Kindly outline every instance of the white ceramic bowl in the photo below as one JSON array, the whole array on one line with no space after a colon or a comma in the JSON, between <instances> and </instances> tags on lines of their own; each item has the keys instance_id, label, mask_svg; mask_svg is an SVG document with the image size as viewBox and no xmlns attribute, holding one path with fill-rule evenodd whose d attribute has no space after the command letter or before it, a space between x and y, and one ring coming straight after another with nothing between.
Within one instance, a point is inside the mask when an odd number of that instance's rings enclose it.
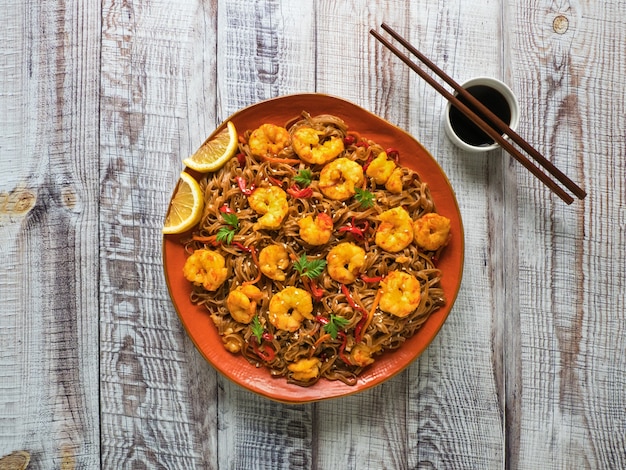
<instances>
[{"instance_id":1,"label":"white ceramic bowl","mask_svg":"<svg viewBox=\"0 0 626 470\"><path fill-rule=\"evenodd\" d=\"M511 114L510 122L508 123L510 128L516 131L519 123L519 106L517 98L509 87L503 82L497 79L489 77L476 77L462 83L462 87L466 89L473 86L481 85L493 88L499 92L506 100L509 106ZM476 146L468 143L461 139L454 131L450 122L450 112L452 105L448 102L443 117L445 133L451 141L460 148L469 152L486 152L498 148L499 144L495 143Z\"/></svg>"}]
</instances>

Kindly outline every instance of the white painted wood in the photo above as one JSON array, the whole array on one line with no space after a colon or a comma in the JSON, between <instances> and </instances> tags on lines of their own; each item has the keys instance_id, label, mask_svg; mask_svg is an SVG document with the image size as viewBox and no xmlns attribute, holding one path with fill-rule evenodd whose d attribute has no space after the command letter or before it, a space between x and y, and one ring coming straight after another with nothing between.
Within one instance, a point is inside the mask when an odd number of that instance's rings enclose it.
<instances>
[{"instance_id":1,"label":"white painted wood","mask_svg":"<svg viewBox=\"0 0 626 470\"><path fill-rule=\"evenodd\" d=\"M540 2L533 9L510 6L513 27L511 60L517 91L529 108L523 126L525 132L555 164L586 186L589 195L584 202L566 207L546 195L545 191L523 173L518 174L519 189L519 269L521 362L522 370L518 407L514 409L520 423L519 448L512 448L511 463L520 468L619 468L626 465L623 407L626 342L622 334L625 322L623 283L625 272L623 218L626 176L623 162L625 101L623 87L616 87L625 71L624 54L614 48L625 40L624 5L618 3L598 5L575 2Z\"/></svg>"},{"instance_id":2,"label":"white painted wood","mask_svg":"<svg viewBox=\"0 0 626 470\"><path fill-rule=\"evenodd\" d=\"M97 319L98 313L98 219L98 150L99 8L78 8L78 3L18 5L2 3L7 13L2 33L1 89L2 141L0 150L0 251L3 261L0 283L0 455L27 449L31 455L31 468L55 468L66 462L79 462L86 467L97 466L100 458Z\"/></svg>"},{"instance_id":3,"label":"white painted wood","mask_svg":"<svg viewBox=\"0 0 626 470\"><path fill-rule=\"evenodd\" d=\"M211 468L217 460L216 402L209 398L216 394L215 372L200 360L190 341L186 337L169 299L161 265L161 228L171 189L183 167L181 160L201 144L214 124L215 95L206 86L215 81L215 49L208 46L215 35L214 6L194 2L178 3L174 9L171 2L103 2L100 143L101 192L100 197L100 340L102 463L103 468Z\"/></svg>"},{"instance_id":4,"label":"white painted wood","mask_svg":"<svg viewBox=\"0 0 626 470\"><path fill-rule=\"evenodd\" d=\"M317 469L508 468L626 468L626 315L624 310L626 207L624 55L626 7L617 0L600 2L503 0L463 1L246 1L242 0L54 2L20 5L0 0L6 24L0 33L0 243L0 456L21 449L31 452L30 468L308 468ZM431 151L455 187L465 225L466 259L462 288L448 321L426 352L410 368L379 387L347 398L305 405L284 405L256 396L223 378L204 361L186 335L171 304L162 272L160 224L184 159L232 112L261 100L285 94L313 91L332 94L352 101L408 130ZM468 157L448 143L441 126L442 98L368 34L385 20L459 81L485 73L505 80L518 95L523 110L519 132L590 193L585 200L566 206L511 158L499 151Z\"/></svg>"}]
</instances>

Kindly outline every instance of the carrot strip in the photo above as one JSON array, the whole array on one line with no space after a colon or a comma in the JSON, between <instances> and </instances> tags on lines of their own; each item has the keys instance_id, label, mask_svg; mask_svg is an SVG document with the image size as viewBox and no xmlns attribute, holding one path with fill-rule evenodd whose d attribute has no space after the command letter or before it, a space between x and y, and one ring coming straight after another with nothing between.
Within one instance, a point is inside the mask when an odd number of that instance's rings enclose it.
<instances>
[{"instance_id":1,"label":"carrot strip","mask_svg":"<svg viewBox=\"0 0 626 470\"><path fill-rule=\"evenodd\" d=\"M373 303L372 307L369 312L367 320L363 326L361 330L361 336L365 333L371 322L373 318L373 316L379 304L381 296L382 296L382 291L379 289Z\"/></svg>"},{"instance_id":2,"label":"carrot strip","mask_svg":"<svg viewBox=\"0 0 626 470\"><path fill-rule=\"evenodd\" d=\"M315 342L312 347L309 357L312 357L316 349L324 342L328 340L331 336L331 335L327 333L319 337Z\"/></svg>"},{"instance_id":3,"label":"carrot strip","mask_svg":"<svg viewBox=\"0 0 626 470\"><path fill-rule=\"evenodd\" d=\"M206 236L193 235L192 238L195 242L196 241L203 243L209 243L215 246L217 245L216 235Z\"/></svg>"}]
</instances>

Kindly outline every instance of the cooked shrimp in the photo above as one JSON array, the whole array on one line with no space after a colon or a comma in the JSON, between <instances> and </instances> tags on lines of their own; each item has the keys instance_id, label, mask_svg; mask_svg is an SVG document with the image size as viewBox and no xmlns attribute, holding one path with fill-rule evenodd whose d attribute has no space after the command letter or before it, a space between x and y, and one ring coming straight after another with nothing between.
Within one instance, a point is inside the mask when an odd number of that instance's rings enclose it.
<instances>
[{"instance_id":1,"label":"cooked shrimp","mask_svg":"<svg viewBox=\"0 0 626 470\"><path fill-rule=\"evenodd\" d=\"M322 169L320 174L319 187L323 194L330 199L343 201L349 199L356 193L355 188L362 185L364 178L363 168L360 164L345 157L341 157L325 165Z\"/></svg>"},{"instance_id":2,"label":"cooked shrimp","mask_svg":"<svg viewBox=\"0 0 626 470\"><path fill-rule=\"evenodd\" d=\"M268 123L262 125L251 133L248 142L251 153L258 156L276 155L290 144L290 136L288 131L283 127Z\"/></svg>"},{"instance_id":3,"label":"cooked shrimp","mask_svg":"<svg viewBox=\"0 0 626 470\"><path fill-rule=\"evenodd\" d=\"M413 232L412 220L408 212L403 208L399 206L383 212L377 217L380 223L377 229L375 237L375 243L384 250L392 253L400 251L407 247L413 240L414 235Z\"/></svg>"},{"instance_id":4,"label":"cooked shrimp","mask_svg":"<svg viewBox=\"0 0 626 470\"><path fill-rule=\"evenodd\" d=\"M354 243L348 242L344 242L337 245L330 250L326 258L327 262L327 267L329 275L335 280L343 284L349 284L355 281L365 263L365 250Z\"/></svg>"},{"instance_id":5,"label":"cooked shrimp","mask_svg":"<svg viewBox=\"0 0 626 470\"><path fill-rule=\"evenodd\" d=\"M241 350L242 344L240 335L232 335L232 333L225 333L222 339L225 348L232 353L237 353Z\"/></svg>"},{"instance_id":6,"label":"cooked shrimp","mask_svg":"<svg viewBox=\"0 0 626 470\"><path fill-rule=\"evenodd\" d=\"M343 140L339 137L333 136L320 143L320 138L324 133L309 127L300 127L293 133L292 140L293 151L304 161L311 164L324 164L336 158L344 149Z\"/></svg>"},{"instance_id":7,"label":"cooked shrimp","mask_svg":"<svg viewBox=\"0 0 626 470\"><path fill-rule=\"evenodd\" d=\"M311 295L305 290L293 286L289 286L272 296L270 300L268 318L271 324L280 330L284 330L292 332L298 330L301 324L304 319L313 319L312 311L313 307Z\"/></svg>"},{"instance_id":8,"label":"cooked shrimp","mask_svg":"<svg viewBox=\"0 0 626 470\"><path fill-rule=\"evenodd\" d=\"M298 224L300 228L299 235L305 242L311 245L323 245L327 243L332 235L333 223L332 218L325 213L320 213L314 218L310 215L298 221Z\"/></svg>"},{"instance_id":9,"label":"cooked shrimp","mask_svg":"<svg viewBox=\"0 0 626 470\"><path fill-rule=\"evenodd\" d=\"M251 208L256 212L262 215L254 225L254 229L278 229L281 225L289 210L286 193L278 186L270 186L268 187L261 187L254 190L248 198L248 202Z\"/></svg>"},{"instance_id":10,"label":"cooked shrimp","mask_svg":"<svg viewBox=\"0 0 626 470\"><path fill-rule=\"evenodd\" d=\"M444 246L448 243L450 230L450 219L437 213L428 213L416 220L413 225L414 235L416 244L422 248L427 250L434 251Z\"/></svg>"},{"instance_id":11,"label":"cooked shrimp","mask_svg":"<svg viewBox=\"0 0 626 470\"><path fill-rule=\"evenodd\" d=\"M257 307L257 303L264 297L264 293L258 288L251 284L244 284L231 291L226 300L226 305L233 319L238 322L246 324L250 323L256 314Z\"/></svg>"},{"instance_id":12,"label":"cooked shrimp","mask_svg":"<svg viewBox=\"0 0 626 470\"><path fill-rule=\"evenodd\" d=\"M287 366L288 370L292 372L292 379L299 381L308 381L318 377L320 372L320 366L321 362L318 358L312 357L314 358L306 358L298 360L298 361Z\"/></svg>"},{"instance_id":13,"label":"cooked shrimp","mask_svg":"<svg viewBox=\"0 0 626 470\"><path fill-rule=\"evenodd\" d=\"M380 185L385 184L393 172L396 168L396 164L392 160L388 160L386 152L379 153L377 157L373 159L367 167L366 173L369 177L373 178L376 183Z\"/></svg>"},{"instance_id":14,"label":"cooked shrimp","mask_svg":"<svg viewBox=\"0 0 626 470\"><path fill-rule=\"evenodd\" d=\"M363 343L359 343L353 347L350 353L350 358L353 363L358 366L363 367L372 364L375 360L371 357L375 352L379 351L380 347L371 347Z\"/></svg>"},{"instance_id":15,"label":"cooked shrimp","mask_svg":"<svg viewBox=\"0 0 626 470\"><path fill-rule=\"evenodd\" d=\"M419 306L421 297L421 288L419 280L414 276L404 272L398 271L391 271L380 283L381 294L379 308L383 311L391 314L400 318L405 317L414 311Z\"/></svg>"},{"instance_id":16,"label":"cooked shrimp","mask_svg":"<svg viewBox=\"0 0 626 470\"><path fill-rule=\"evenodd\" d=\"M187 259L183 268L183 273L186 279L198 286L202 286L208 291L216 291L228 277L228 270L225 266L225 259L221 254L207 249L197 249Z\"/></svg>"},{"instance_id":17,"label":"cooked shrimp","mask_svg":"<svg viewBox=\"0 0 626 470\"><path fill-rule=\"evenodd\" d=\"M268 245L267 247L263 248L259 254L260 271L266 276L271 279L279 281L283 281L286 279L284 270L288 268L289 264L289 256L287 251L283 245Z\"/></svg>"},{"instance_id":18,"label":"cooked shrimp","mask_svg":"<svg viewBox=\"0 0 626 470\"><path fill-rule=\"evenodd\" d=\"M385 183L385 188L390 192L396 194L400 194L403 189L403 184L402 180L403 172L401 168L395 168Z\"/></svg>"}]
</instances>

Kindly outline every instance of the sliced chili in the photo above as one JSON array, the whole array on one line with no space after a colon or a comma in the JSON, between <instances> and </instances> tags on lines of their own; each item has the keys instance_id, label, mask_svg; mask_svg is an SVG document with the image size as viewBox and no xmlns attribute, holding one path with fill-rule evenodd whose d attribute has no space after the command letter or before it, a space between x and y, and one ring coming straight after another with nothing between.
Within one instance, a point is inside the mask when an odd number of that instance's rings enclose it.
<instances>
[{"instance_id":1,"label":"sliced chili","mask_svg":"<svg viewBox=\"0 0 626 470\"><path fill-rule=\"evenodd\" d=\"M242 250L248 253L252 253L253 248L244 246L241 242L239 242L235 241L231 244Z\"/></svg>"},{"instance_id":2,"label":"sliced chili","mask_svg":"<svg viewBox=\"0 0 626 470\"><path fill-rule=\"evenodd\" d=\"M246 157L244 153L238 153L236 156L238 162L240 167L242 168L245 167L246 163Z\"/></svg>"},{"instance_id":3,"label":"sliced chili","mask_svg":"<svg viewBox=\"0 0 626 470\"><path fill-rule=\"evenodd\" d=\"M356 136L352 135L346 135L343 140L345 146L346 145L351 145L355 143L357 139L356 140Z\"/></svg>"},{"instance_id":4,"label":"sliced chili","mask_svg":"<svg viewBox=\"0 0 626 470\"><path fill-rule=\"evenodd\" d=\"M248 187L246 180L242 177L237 177L236 180L239 188L242 193L247 196L250 196L255 189L257 187L253 184L249 185Z\"/></svg>"},{"instance_id":5,"label":"sliced chili","mask_svg":"<svg viewBox=\"0 0 626 470\"><path fill-rule=\"evenodd\" d=\"M381 276L371 277L365 276L361 276L361 278L364 282L369 283L375 283L379 282L384 278Z\"/></svg>"},{"instance_id":6,"label":"sliced chili","mask_svg":"<svg viewBox=\"0 0 626 470\"><path fill-rule=\"evenodd\" d=\"M321 300L324 294L324 289L320 288L315 281L316 280L310 279L305 277L304 280L306 286L309 290L313 298L317 301Z\"/></svg>"},{"instance_id":7,"label":"sliced chili","mask_svg":"<svg viewBox=\"0 0 626 470\"><path fill-rule=\"evenodd\" d=\"M275 352L272 348L267 345L263 344L263 351L259 346L255 340L251 341L253 349L256 355L266 362L271 362L275 357Z\"/></svg>"},{"instance_id":8,"label":"sliced chili","mask_svg":"<svg viewBox=\"0 0 626 470\"><path fill-rule=\"evenodd\" d=\"M398 163L399 159L399 150L398 150L394 148L389 148L385 151L388 157L388 158L392 159L395 163Z\"/></svg>"},{"instance_id":9,"label":"sliced chili","mask_svg":"<svg viewBox=\"0 0 626 470\"><path fill-rule=\"evenodd\" d=\"M276 186L282 187L282 181L272 176L268 176L268 179Z\"/></svg>"},{"instance_id":10,"label":"sliced chili","mask_svg":"<svg viewBox=\"0 0 626 470\"><path fill-rule=\"evenodd\" d=\"M312 196L313 192L314 191L310 188L304 188L300 189L297 185L293 185L293 186L287 189L287 193L296 198L308 198Z\"/></svg>"},{"instance_id":11,"label":"sliced chili","mask_svg":"<svg viewBox=\"0 0 626 470\"><path fill-rule=\"evenodd\" d=\"M369 228L369 221L364 221L361 227L358 226L354 216L352 217L352 221L345 226L338 228L339 232L346 232L350 233L357 238L364 239L365 234Z\"/></svg>"},{"instance_id":12,"label":"sliced chili","mask_svg":"<svg viewBox=\"0 0 626 470\"><path fill-rule=\"evenodd\" d=\"M368 312L362 307L358 305L355 301L346 285L342 283L341 288L342 292L345 296L350 306L361 313L362 317L355 327L355 341L360 342L362 338L362 330L364 326L368 319Z\"/></svg>"},{"instance_id":13,"label":"sliced chili","mask_svg":"<svg viewBox=\"0 0 626 470\"><path fill-rule=\"evenodd\" d=\"M325 325L329 323L330 322L329 318L325 317L321 315L317 315L315 318L316 321L323 325Z\"/></svg>"},{"instance_id":14,"label":"sliced chili","mask_svg":"<svg viewBox=\"0 0 626 470\"><path fill-rule=\"evenodd\" d=\"M338 337L342 338L342 342L339 349L339 356L343 361L345 364L349 365L353 365L349 358L345 355L345 349L347 345L347 337L345 333L340 331L339 333L338 331Z\"/></svg>"}]
</instances>

